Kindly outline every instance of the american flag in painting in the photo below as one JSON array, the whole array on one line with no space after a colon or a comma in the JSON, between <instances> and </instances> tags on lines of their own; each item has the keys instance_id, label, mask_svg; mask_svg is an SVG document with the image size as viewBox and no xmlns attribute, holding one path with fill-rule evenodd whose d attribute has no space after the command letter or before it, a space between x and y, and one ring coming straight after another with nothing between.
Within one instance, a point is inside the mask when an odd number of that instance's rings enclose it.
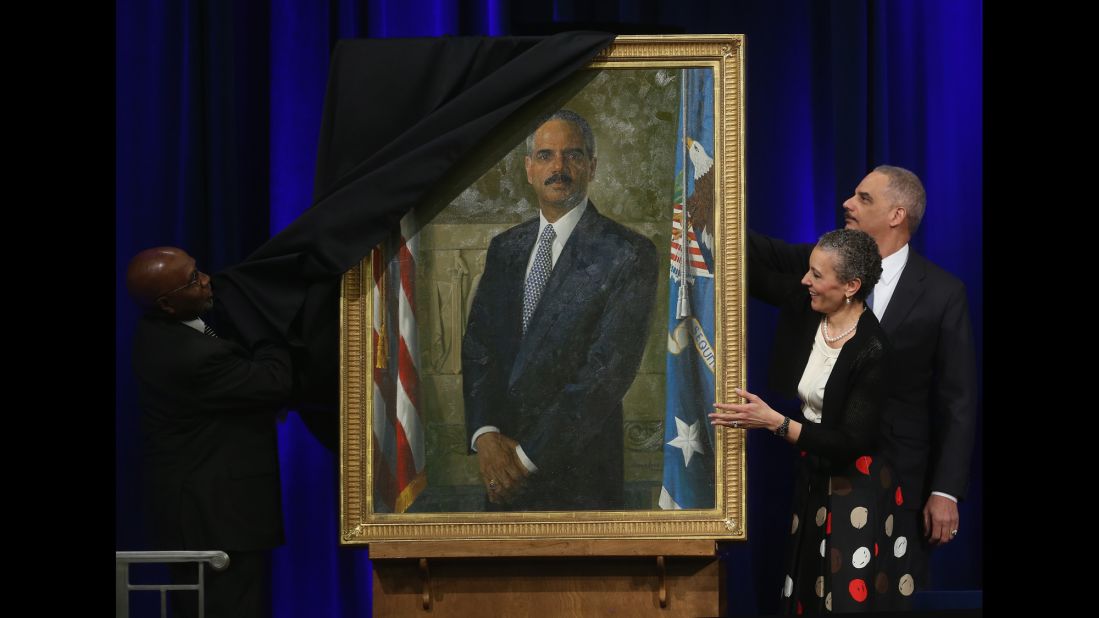
<instances>
[{"instance_id":1,"label":"american flag in painting","mask_svg":"<svg viewBox=\"0 0 1099 618\"><path fill-rule=\"evenodd\" d=\"M402 220L400 233L373 250L371 263L373 270L373 378L374 432L373 467L375 494L374 509L378 512L405 512L426 486L424 443L424 427L420 405L419 366L415 297L415 277L418 240L413 230L412 219L411 213Z\"/></svg>"}]
</instances>

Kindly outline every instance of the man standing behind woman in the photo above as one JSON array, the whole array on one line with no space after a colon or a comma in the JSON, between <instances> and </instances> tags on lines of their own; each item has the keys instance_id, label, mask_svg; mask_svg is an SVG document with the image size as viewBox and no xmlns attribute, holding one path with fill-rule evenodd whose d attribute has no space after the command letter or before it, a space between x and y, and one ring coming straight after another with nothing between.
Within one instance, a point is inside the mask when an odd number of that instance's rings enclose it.
<instances>
[{"instance_id":1,"label":"man standing behind woman","mask_svg":"<svg viewBox=\"0 0 1099 618\"><path fill-rule=\"evenodd\" d=\"M735 428L766 429L800 449L781 606L787 614L904 609L913 588L905 553L907 541L893 527L897 496L896 474L879 449L880 416L887 394L888 343L873 312L866 310L865 300L882 274L881 259L876 241L863 231L840 229L823 234L809 258L809 268L801 280L754 264L748 275L753 295L781 308L769 382L779 393L801 399L801 414L793 418L776 411L756 395L741 389L733 389L747 403L714 405L720 410L710 415L713 424Z\"/></svg>"}]
</instances>

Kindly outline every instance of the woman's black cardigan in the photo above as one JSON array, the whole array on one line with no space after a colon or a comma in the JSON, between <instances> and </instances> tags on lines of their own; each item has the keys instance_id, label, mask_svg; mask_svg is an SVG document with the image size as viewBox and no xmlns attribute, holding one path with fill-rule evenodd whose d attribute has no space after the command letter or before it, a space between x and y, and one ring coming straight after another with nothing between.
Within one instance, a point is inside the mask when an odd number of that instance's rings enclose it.
<instances>
[{"instance_id":1,"label":"woman's black cardigan","mask_svg":"<svg viewBox=\"0 0 1099 618\"><path fill-rule=\"evenodd\" d=\"M842 347L825 387L821 424L805 421L800 413L793 415L803 424L796 447L823 458L838 468L863 455L872 455L878 442L880 415L886 399L887 391L889 345L886 337L872 311L867 310L860 316L856 332ZM794 278L762 269L750 267L749 287L752 295L781 308L776 332L774 352L769 374L769 385L785 397L797 397L797 386L805 370L822 315L811 308L807 289Z\"/></svg>"}]
</instances>

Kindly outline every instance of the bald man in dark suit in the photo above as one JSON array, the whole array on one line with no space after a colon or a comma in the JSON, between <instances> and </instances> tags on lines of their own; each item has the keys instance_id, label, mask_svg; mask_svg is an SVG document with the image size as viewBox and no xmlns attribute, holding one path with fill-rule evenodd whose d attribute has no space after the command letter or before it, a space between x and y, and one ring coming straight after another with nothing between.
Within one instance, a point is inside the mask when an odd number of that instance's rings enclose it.
<instances>
[{"instance_id":1,"label":"bald man in dark suit","mask_svg":"<svg viewBox=\"0 0 1099 618\"><path fill-rule=\"evenodd\" d=\"M290 350L267 340L247 347L214 332L200 317L214 307L210 278L196 268L195 260L180 248L160 247L143 251L132 259L127 272L127 289L144 310L134 338L133 365L138 379L146 482L155 550L225 550L231 559L226 571L205 570L205 612L206 617L270 616L270 549L284 543L275 415L292 392ZM197 615L197 596L192 592L175 592L170 595L177 615ZM192 565L178 566L172 570L175 582L194 583L196 571Z\"/></svg>"}]
</instances>

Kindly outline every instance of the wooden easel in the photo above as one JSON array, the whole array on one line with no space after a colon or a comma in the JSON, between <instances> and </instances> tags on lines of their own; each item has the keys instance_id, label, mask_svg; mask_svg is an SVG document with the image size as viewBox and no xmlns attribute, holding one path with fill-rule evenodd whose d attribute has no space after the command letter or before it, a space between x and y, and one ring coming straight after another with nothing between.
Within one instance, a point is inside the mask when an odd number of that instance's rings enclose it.
<instances>
[{"instance_id":1,"label":"wooden easel","mask_svg":"<svg viewBox=\"0 0 1099 618\"><path fill-rule=\"evenodd\" d=\"M670 616L720 616L726 609L724 575L713 540L548 540L480 541L375 542L368 547L373 565L373 605L375 616Z\"/></svg>"}]
</instances>

